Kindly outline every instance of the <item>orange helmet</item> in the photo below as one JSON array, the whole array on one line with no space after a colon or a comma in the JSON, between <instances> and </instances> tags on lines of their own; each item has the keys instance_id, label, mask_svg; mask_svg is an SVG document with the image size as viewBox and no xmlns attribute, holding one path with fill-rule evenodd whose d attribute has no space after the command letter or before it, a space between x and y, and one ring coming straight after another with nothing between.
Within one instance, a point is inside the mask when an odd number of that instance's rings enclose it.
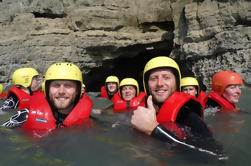
<instances>
[{"instance_id":1,"label":"orange helmet","mask_svg":"<svg viewBox=\"0 0 251 166\"><path fill-rule=\"evenodd\" d=\"M234 72L230 71L220 71L222 72L217 72L217 73L213 75L212 80L212 90L217 93L221 96L224 92L225 88L229 85L239 84L239 85L243 84L243 81L240 75Z\"/></svg>"}]
</instances>

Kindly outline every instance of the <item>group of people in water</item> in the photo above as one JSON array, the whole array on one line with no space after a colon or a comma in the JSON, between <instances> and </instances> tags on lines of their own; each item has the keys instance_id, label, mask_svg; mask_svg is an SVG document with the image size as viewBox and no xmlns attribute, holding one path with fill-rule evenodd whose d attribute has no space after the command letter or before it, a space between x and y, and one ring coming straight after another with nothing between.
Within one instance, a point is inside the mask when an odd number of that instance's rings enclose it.
<instances>
[{"instance_id":1,"label":"group of people in water","mask_svg":"<svg viewBox=\"0 0 251 166\"><path fill-rule=\"evenodd\" d=\"M171 143L183 141L187 138L188 134L201 138L213 139L212 133L207 126L204 120L204 112L208 108L218 108L220 111L225 109L233 111L238 111L235 105L238 101L241 94L242 79L240 75L231 71L221 71L213 75L212 80L212 91L208 95L202 91L196 78L192 77L182 77L179 66L173 59L164 56L160 56L152 59L146 63L143 73L143 82L144 92L140 92L138 82L133 78L125 78L119 82L118 77L112 75L106 78L105 84L101 89L101 97L113 101L113 109L115 113L132 111L131 123L132 127L140 131L157 139ZM9 128L20 128L36 137L42 137L49 134L53 129L76 125L84 125L91 122L90 115L92 110L93 102L87 95L85 91L85 85L83 84L82 73L78 67L71 63L54 63L47 69L42 86L42 90L39 90L41 80L38 72L32 68L21 68L15 71L12 76L12 80L14 85L8 92L8 94L4 96L5 100L0 107L1 111L6 112L10 109L19 109L8 120L0 125Z\"/></svg>"}]
</instances>

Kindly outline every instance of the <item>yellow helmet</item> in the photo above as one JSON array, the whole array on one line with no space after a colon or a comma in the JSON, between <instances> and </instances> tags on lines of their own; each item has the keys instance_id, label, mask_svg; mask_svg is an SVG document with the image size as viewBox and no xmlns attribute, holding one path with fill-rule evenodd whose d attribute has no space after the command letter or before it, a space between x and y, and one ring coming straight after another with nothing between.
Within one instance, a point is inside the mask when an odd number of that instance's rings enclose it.
<instances>
[{"instance_id":1,"label":"yellow helmet","mask_svg":"<svg viewBox=\"0 0 251 166\"><path fill-rule=\"evenodd\" d=\"M136 87L136 96L138 96L139 92L139 87L138 83L135 79L131 78L124 78L120 83L119 88L121 88L123 86L127 85L131 85ZM121 89L120 90L121 92Z\"/></svg>"},{"instance_id":2,"label":"yellow helmet","mask_svg":"<svg viewBox=\"0 0 251 166\"><path fill-rule=\"evenodd\" d=\"M80 88L82 88L83 82L82 76L82 72L80 71L79 67L74 64L70 63L56 63L54 64L53 64L48 68L46 73L45 76L44 83L45 81L45 95L47 92L47 81L52 80L71 80L78 81L80 84ZM82 95L82 91L80 89L80 96Z\"/></svg>"},{"instance_id":3,"label":"yellow helmet","mask_svg":"<svg viewBox=\"0 0 251 166\"><path fill-rule=\"evenodd\" d=\"M3 93L4 89L3 85L1 83L0 85L0 95Z\"/></svg>"},{"instance_id":4,"label":"yellow helmet","mask_svg":"<svg viewBox=\"0 0 251 166\"><path fill-rule=\"evenodd\" d=\"M200 89L198 81L193 77L185 77L181 79L181 84L180 82L181 86L180 84L181 88L185 86L196 86L199 94L200 90Z\"/></svg>"},{"instance_id":5,"label":"yellow helmet","mask_svg":"<svg viewBox=\"0 0 251 166\"><path fill-rule=\"evenodd\" d=\"M13 74L12 77L12 81L14 85L20 85L26 88L30 86L32 81L32 79L35 75L36 76L40 74L33 68L21 68L17 69Z\"/></svg>"},{"instance_id":6,"label":"yellow helmet","mask_svg":"<svg viewBox=\"0 0 251 166\"><path fill-rule=\"evenodd\" d=\"M113 82L117 83L117 87L119 87L119 81L118 77L114 76L108 76L105 81L105 83L112 82Z\"/></svg>"},{"instance_id":7,"label":"yellow helmet","mask_svg":"<svg viewBox=\"0 0 251 166\"><path fill-rule=\"evenodd\" d=\"M181 75L179 67L177 63L172 59L168 57L164 56L161 56L153 58L150 61L149 60L145 66L143 74L143 83L144 89L147 95L148 93L149 95L148 90L147 83L149 75L151 70L159 68L171 68L174 72L173 74L175 75L178 89L179 92L180 90L180 85Z\"/></svg>"}]
</instances>

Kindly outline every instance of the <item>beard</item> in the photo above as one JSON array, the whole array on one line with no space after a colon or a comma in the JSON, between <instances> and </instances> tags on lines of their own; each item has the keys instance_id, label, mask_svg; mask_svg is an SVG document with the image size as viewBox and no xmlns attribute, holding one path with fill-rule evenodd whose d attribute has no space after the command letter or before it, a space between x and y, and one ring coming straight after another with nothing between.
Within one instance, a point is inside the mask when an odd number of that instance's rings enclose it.
<instances>
[{"instance_id":1,"label":"beard","mask_svg":"<svg viewBox=\"0 0 251 166\"><path fill-rule=\"evenodd\" d=\"M175 92L175 88L172 88L168 90L168 93L162 95L158 95L158 94L152 92L151 94L153 99L153 103L156 105L161 106L171 95Z\"/></svg>"},{"instance_id":2,"label":"beard","mask_svg":"<svg viewBox=\"0 0 251 166\"><path fill-rule=\"evenodd\" d=\"M68 113L70 112L65 112L62 110L71 110L73 108L74 104L75 97L71 97L63 100L60 100L54 97L51 97L50 100L54 106L59 112L64 113ZM63 111L60 111L61 110Z\"/></svg>"}]
</instances>

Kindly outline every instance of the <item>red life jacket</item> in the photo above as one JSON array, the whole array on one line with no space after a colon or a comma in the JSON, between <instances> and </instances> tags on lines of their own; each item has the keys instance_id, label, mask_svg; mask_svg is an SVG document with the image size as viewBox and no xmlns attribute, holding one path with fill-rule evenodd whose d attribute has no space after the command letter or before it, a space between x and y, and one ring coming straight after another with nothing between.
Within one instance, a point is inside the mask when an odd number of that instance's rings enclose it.
<instances>
[{"instance_id":1,"label":"red life jacket","mask_svg":"<svg viewBox=\"0 0 251 166\"><path fill-rule=\"evenodd\" d=\"M101 96L102 98L106 98L109 99L109 98L106 91L105 86L102 86L101 89Z\"/></svg>"},{"instance_id":2,"label":"red life jacket","mask_svg":"<svg viewBox=\"0 0 251 166\"><path fill-rule=\"evenodd\" d=\"M122 99L119 95L119 94L114 95L114 100L113 100L114 102L113 109L116 113L117 111L121 112L126 111L136 110L138 106L145 106L145 104L146 94L144 92L140 92L139 95L130 100L130 102L128 102Z\"/></svg>"},{"instance_id":3,"label":"red life jacket","mask_svg":"<svg viewBox=\"0 0 251 166\"><path fill-rule=\"evenodd\" d=\"M207 95L204 91L200 91L200 92L197 98L198 100L201 104L204 110L205 104L205 100L207 96Z\"/></svg>"},{"instance_id":4,"label":"red life jacket","mask_svg":"<svg viewBox=\"0 0 251 166\"><path fill-rule=\"evenodd\" d=\"M3 93L0 95L0 99L6 99L7 98L7 94Z\"/></svg>"},{"instance_id":5,"label":"red life jacket","mask_svg":"<svg viewBox=\"0 0 251 166\"><path fill-rule=\"evenodd\" d=\"M207 102L208 98L210 98L219 104L222 108L227 109L233 110L236 109L236 106L232 104L218 94L212 91L212 92L209 93L205 101L205 103Z\"/></svg>"},{"instance_id":6,"label":"red life jacket","mask_svg":"<svg viewBox=\"0 0 251 166\"><path fill-rule=\"evenodd\" d=\"M88 96L87 97L86 91L83 95L82 93L82 98L85 98L83 99L88 101L89 104L90 102L92 106L93 104L93 103L92 99Z\"/></svg>"},{"instance_id":7,"label":"red life jacket","mask_svg":"<svg viewBox=\"0 0 251 166\"><path fill-rule=\"evenodd\" d=\"M111 99L109 99L109 97L106 90L105 86L102 86L101 89L101 97L103 98L107 98L108 99L114 101L114 96L115 94L119 95L119 94L118 90L113 96Z\"/></svg>"},{"instance_id":8,"label":"red life jacket","mask_svg":"<svg viewBox=\"0 0 251 166\"><path fill-rule=\"evenodd\" d=\"M169 96L168 98L163 104L160 109L157 115L157 121L160 123L169 122L167 121L175 122L177 118L177 116L180 110L187 102L191 100L195 100L196 101L196 98L188 94L180 92L176 92ZM202 109L200 110L190 109L196 112L199 116L203 118L203 113ZM194 102L196 103L196 104L201 106L199 102Z\"/></svg>"},{"instance_id":9,"label":"red life jacket","mask_svg":"<svg viewBox=\"0 0 251 166\"><path fill-rule=\"evenodd\" d=\"M19 104L18 109L20 109L29 108L30 100L31 96L27 93L21 90L15 86L12 87L14 88L9 89L8 94L9 97L10 92L15 94L17 97L19 101Z\"/></svg>"},{"instance_id":10,"label":"red life jacket","mask_svg":"<svg viewBox=\"0 0 251 166\"><path fill-rule=\"evenodd\" d=\"M176 92L169 96L168 98L163 104L160 109L157 115L157 121L162 125L172 132L174 134L180 138L184 138L187 135L185 130L183 129L178 127L176 123L175 123L179 112L182 107L186 104L190 104L188 106L193 108L195 107L200 108L200 110L196 109L191 109L201 117L203 118L203 110L201 105L196 98L188 94L181 92ZM190 101L196 101L194 102L188 102Z\"/></svg>"},{"instance_id":11,"label":"red life jacket","mask_svg":"<svg viewBox=\"0 0 251 166\"><path fill-rule=\"evenodd\" d=\"M32 132L33 136L31 137L41 137L48 134L52 130L56 129L56 121L53 114L50 106L46 99L45 95L42 93L41 93L34 95L31 99L29 114L27 120L22 126L21 128L25 131L29 133ZM84 125L84 120L89 118L93 103L91 99L86 97L88 96L83 96L79 101L77 105L73 108L72 112L66 117L61 126L63 126Z\"/></svg>"},{"instance_id":12,"label":"red life jacket","mask_svg":"<svg viewBox=\"0 0 251 166\"><path fill-rule=\"evenodd\" d=\"M36 90L38 91L34 91L32 96L42 93L44 94L44 91L40 90Z\"/></svg>"}]
</instances>

